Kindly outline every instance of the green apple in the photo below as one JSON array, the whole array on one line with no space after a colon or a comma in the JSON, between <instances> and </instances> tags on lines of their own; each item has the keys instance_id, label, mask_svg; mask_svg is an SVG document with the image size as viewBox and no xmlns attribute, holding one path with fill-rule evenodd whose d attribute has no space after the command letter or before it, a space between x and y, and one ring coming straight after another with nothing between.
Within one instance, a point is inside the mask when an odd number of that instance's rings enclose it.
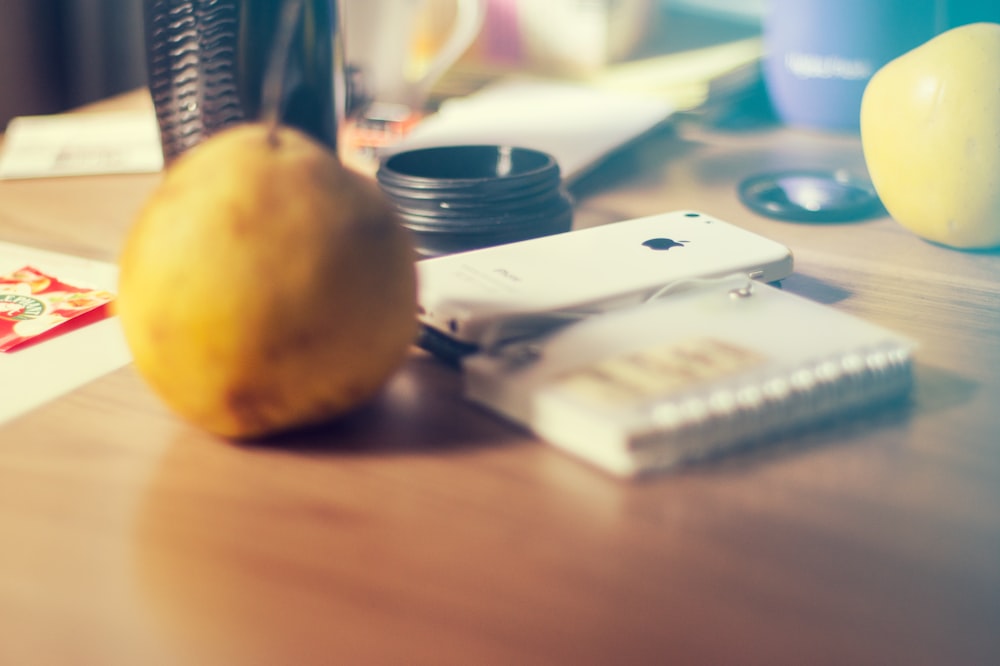
<instances>
[{"instance_id":1,"label":"green apple","mask_svg":"<svg viewBox=\"0 0 1000 666\"><path fill-rule=\"evenodd\" d=\"M1000 247L1000 23L975 23L951 29L886 64L872 76L864 92L860 114L862 148L873 184L889 214L903 226L927 240L962 249Z\"/></svg>"}]
</instances>

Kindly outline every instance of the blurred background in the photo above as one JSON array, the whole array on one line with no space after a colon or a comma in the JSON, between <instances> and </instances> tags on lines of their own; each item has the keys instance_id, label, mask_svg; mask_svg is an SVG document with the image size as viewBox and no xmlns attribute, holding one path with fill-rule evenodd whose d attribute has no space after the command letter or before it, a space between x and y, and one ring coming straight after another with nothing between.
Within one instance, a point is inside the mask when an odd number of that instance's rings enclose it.
<instances>
[{"instance_id":1,"label":"blurred background","mask_svg":"<svg viewBox=\"0 0 1000 666\"><path fill-rule=\"evenodd\" d=\"M14 115L54 113L143 86L146 82L142 24L142 0L0 0L0 131ZM678 12L689 15L706 15L747 26L754 30L758 28L768 0L650 0L661 14ZM952 25L974 20L1000 20L1000 4L995 0L946 0ZM672 41L684 39L684 29L667 34ZM664 46L658 43L638 55L651 55ZM498 4L514 0L489 0ZM583 5L594 0L578 0ZM612 5L624 0L608 0Z\"/></svg>"},{"instance_id":2,"label":"blurred background","mask_svg":"<svg viewBox=\"0 0 1000 666\"><path fill-rule=\"evenodd\" d=\"M49 113L70 108L119 92L143 85L145 80L141 18L142 0L1 0L0 5L0 129L15 115Z\"/></svg>"},{"instance_id":3,"label":"blurred background","mask_svg":"<svg viewBox=\"0 0 1000 666\"><path fill-rule=\"evenodd\" d=\"M0 5L0 130L13 116L58 112L145 85L142 26L142 0L1 0ZM765 0L656 0L659 4L699 12L720 12L751 21L758 17Z\"/></svg>"}]
</instances>

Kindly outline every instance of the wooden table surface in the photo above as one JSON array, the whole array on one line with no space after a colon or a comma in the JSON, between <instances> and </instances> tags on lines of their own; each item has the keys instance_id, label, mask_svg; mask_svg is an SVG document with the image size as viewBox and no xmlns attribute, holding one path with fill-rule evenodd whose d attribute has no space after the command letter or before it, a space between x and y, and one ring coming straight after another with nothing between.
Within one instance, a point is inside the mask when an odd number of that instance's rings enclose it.
<instances>
[{"instance_id":1,"label":"wooden table surface","mask_svg":"<svg viewBox=\"0 0 1000 666\"><path fill-rule=\"evenodd\" d=\"M0 427L0 665L284 664L998 664L1000 656L1000 254L953 251L921 241L886 217L852 224L810 225L772 221L751 213L738 202L735 185L743 176L778 167L864 167L857 138L774 128L723 130L680 123L611 158L577 187L579 227L682 208L700 209L785 243L795 251L797 266L784 288L895 329L920 342L912 403L781 439L752 453L636 483L617 480L563 455L529 434L462 401L457 372L417 352L370 409L326 429L263 446L240 445L210 437L172 416L128 365ZM159 176L145 175L0 182L0 240L113 261L130 219ZM148 98L139 92L108 103L113 108L142 105Z\"/></svg>"}]
</instances>

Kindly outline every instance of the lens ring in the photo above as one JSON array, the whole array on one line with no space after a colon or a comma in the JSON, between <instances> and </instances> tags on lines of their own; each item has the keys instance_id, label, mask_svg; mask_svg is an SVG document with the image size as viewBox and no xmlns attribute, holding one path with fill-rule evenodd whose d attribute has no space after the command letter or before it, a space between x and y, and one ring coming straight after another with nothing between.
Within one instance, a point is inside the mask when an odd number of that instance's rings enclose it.
<instances>
[{"instance_id":1,"label":"lens ring","mask_svg":"<svg viewBox=\"0 0 1000 666\"><path fill-rule=\"evenodd\" d=\"M852 176L841 170L811 170L803 169L764 173L751 176L743 180L738 187L739 198L748 208L767 217L788 221L819 223L858 221L884 213L884 209L876 192L870 181Z\"/></svg>"}]
</instances>

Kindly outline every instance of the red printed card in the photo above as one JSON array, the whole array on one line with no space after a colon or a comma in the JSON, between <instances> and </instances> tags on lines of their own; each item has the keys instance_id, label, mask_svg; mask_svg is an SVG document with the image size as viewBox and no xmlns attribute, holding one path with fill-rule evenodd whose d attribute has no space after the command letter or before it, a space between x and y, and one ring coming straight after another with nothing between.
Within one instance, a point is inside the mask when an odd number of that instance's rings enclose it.
<instances>
[{"instance_id":1,"label":"red printed card","mask_svg":"<svg viewBox=\"0 0 1000 666\"><path fill-rule=\"evenodd\" d=\"M107 291L87 288L68 284L31 266L25 266L6 275L0 275L0 352L7 352L28 341L39 341L44 334L57 334L93 320L107 317L107 305L115 296Z\"/></svg>"}]
</instances>

